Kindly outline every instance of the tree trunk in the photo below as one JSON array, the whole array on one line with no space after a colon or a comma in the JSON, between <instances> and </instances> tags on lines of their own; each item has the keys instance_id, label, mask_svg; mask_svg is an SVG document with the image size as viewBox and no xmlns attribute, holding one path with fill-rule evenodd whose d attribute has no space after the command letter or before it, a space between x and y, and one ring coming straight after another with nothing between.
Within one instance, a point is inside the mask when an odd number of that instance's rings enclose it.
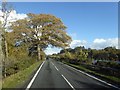
<instances>
[{"instance_id":1,"label":"tree trunk","mask_svg":"<svg viewBox=\"0 0 120 90\"><path fill-rule=\"evenodd\" d=\"M3 76L5 79L6 75L6 62L8 59L8 48L6 39L6 35L4 35L4 42L3 40L4 44L4 53L3 66Z\"/></svg>"},{"instance_id":2,"label":"tree trunk","mask_svg":"<svg viewBox=\"0 0 120 90\"><path fill-rule=\"evenodd\" d=\"M3 41L3 48L4 46L3 50L4 54L3 52L2 66L2 72L4 79L6 76L6 63L8 60L8 48L6 38L6 33L5 30L2 37L3 39L2 43Z\"/></svg>"},{"instance_id":3,"label":"tree trunk","mask_svg":"<svg viewBox=\"0 0 120 90\"><path fill-rule=\"evenodd\" d=\"M41 58L40 49L39 43L37 46L38 58L38 62Z\"/></svg>"},{"instance_id":4,"label":"tree trunk","mask_svg":"<svg viewBox=\"0 0 120 90\"><path fill-rule=\"evenodd\" d=\"M2 42L2 36L0 34L0 69L1 69L0 73L2 73L2 67L3 64L2 63L4 60L3 61L4 57L2 49L2 44L1 46ZM0 81L2 79L2 75L1 77L2 74L0 75Z\"/></svg>"},{"instance_id":5,"label":"tree trunk","mask_svg":"<svg viewBox=\"0 0 120 90\"><path fill-rule=\"evenodd\" d=\"M6 63L8 60L8 47L6 39L6 37L4 41L5 47L5 55L4 68L4 77L6 77Z\"/></svg>"}]
</instances>

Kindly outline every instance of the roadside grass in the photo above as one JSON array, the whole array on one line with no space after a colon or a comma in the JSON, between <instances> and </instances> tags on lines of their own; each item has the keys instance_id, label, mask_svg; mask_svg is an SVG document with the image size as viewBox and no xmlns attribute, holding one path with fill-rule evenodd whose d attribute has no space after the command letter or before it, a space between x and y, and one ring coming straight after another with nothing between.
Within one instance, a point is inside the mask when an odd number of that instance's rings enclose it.
<instances>
[{"instance_id":1,"label":"roadside grass","mask_svg":"<svg viewBox=\"0 0 120 90\"><path fill-rule=\"evenodd\" d=\"M3 89L6 88L16 88L21 86L28 80L30 76L38 67L42 62L42 60L40 61L35 63L29 67L21 71L20 71L17 73L5 78L6 79L3 79L2 87Z\"/></svg>"},{"instance_id":2,"label":"roadside grass","mask_svg":"<svg viewBox=\"0 0 120 90\"><path fill-rule=\"evenodd\" d=\"M87 73L93 74L97 76L99 76L103 78L109 80L107 81L112 81L116 83L116 84L120 84L120 78L114 77L115 76L110 76L99 73L96 72L85 68L85 67L78 65L71 64L67 62L63 62L63 63L73 67L80 70L85 71Z\"/></svg>"}]
</instances>

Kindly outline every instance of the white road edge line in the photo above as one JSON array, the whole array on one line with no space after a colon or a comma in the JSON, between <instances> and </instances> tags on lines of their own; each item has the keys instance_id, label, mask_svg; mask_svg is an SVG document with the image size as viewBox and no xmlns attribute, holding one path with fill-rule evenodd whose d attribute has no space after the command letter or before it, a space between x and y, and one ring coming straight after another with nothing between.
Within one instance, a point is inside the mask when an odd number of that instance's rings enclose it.
<instances>
[{"instance_id":1,"label":"white road edge line","mask_svg":"<svg viewBox=\"0 0 120 90\"><path fill-rule=\"evenodd\" d=\"M64 76L64 75L61 74L62 76L65 80L70 86L73 90L75 90L75 89L71 84Z\"/></svg>"},{"instance_id":2,"label":"white road edge line","mask_svg":"<svg viewBox=\"0 0 120 90\"><path fill-rule=\"evenodd\" d=\"M30 82L25 90L29 90L29 89L37 76L42 67L45 62L44 60L43 62L40 66L39 68Z\"/></svg>"},{"instance_id":3,"label":"white road edge line","mask_svg":"<svg viewBox=\"0 0 120 90\"><path fill-rule=\"evenodd\" d=\"M110 86L115 88L120 89L120 88L107 82L100 79L91 75L80 70L78 70L68 65L64 64L65 65L68 67L69 67L79 72L92 78L106 84Z\"/></svg>"}]
</instances>

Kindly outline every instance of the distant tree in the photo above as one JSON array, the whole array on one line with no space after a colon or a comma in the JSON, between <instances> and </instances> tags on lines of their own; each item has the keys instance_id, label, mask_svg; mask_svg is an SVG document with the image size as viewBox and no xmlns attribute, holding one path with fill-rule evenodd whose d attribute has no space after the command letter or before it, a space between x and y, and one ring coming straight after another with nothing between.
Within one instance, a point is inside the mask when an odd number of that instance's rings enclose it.
<instances>
[{"instance_id":1,"label":"distant tree","mask_svg":"<svg viewBox=\"0 0 120 90\"><path fill-rule=\"evenodd\" d=\"M117 55L118 57L119 62L120 60L120 49L118 49Z\"/></svg>"},{"instance_id":2,"label":"distant tree","mask_svg":"<svg viewBox=\"0 0 120 90\"><path fill-rule=\"evenodd\" d=\"M74 48L75 52L80 50L84 50L86 48L83 46L78 46L80 47L76 47L75 50Z\"/></svg>"},{"instance_id":3,"label":"distant tree","mask_svg":"<svg viewBox=\"0 0 120 90\"><path fill-rule=\"evenodd\" d=\"M80 61L78 62L86 62L88 55L88 53L81 49L79 51L74 54L76 54L76 58Z\"/></svg>"},{"instance_id":4,"label":"distant tree","mask_svg":"<svg viewBox=\"0 0 120 90\"><path fill-rule=\"evenodd\" d=\"M29 13L27 18L20 20L17 21L12 24L13 33L14 37L13 37L15 41L24 41L26 43L30 43L32 47L37 47L38 59L39 60L41 59L40 55L40 51L43 51L50 45L57 47L64 48L68 46L71 41L71 37L69 36L68 35L65 30L66 28L66 27L60 19L52 15L48 14L35 14Z\"/></svg>"},{"instance_id":5,"label":"distant tree","mask_svg":"<svg viewBox=\"0 0 120 90\"><path fill-rule=\"evenodd\" d=\"M118 60L118 56L119 58L118 54L119 50L118 50L114 47L106 47L104 50L107 52L109 60Z\"/></svg>"},{"instance_id":6,"label":"distant tree","mask_svg":"<svg viewBox=\"0 0 120 90\"><path fill-rule=\"evenodd\" d=\"M62 49L60 52L60 54L65 53L65 49Z\"/></svg>"},{"instance_id":7,"label":"distant tree","mask_svg":"<svg viewBox=\"0 0 120 90\"><path fill-rule=\"evenodd\" d=\"M88 59L92 60L93 58L93 50L90 48L88 48Z\"/></svg>"}]
</instances>

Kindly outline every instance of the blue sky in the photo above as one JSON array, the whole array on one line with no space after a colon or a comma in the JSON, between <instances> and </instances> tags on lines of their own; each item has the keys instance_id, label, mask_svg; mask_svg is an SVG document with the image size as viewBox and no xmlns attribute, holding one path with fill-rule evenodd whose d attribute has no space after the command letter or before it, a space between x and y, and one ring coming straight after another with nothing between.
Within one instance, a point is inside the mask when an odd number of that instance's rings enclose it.
<instances>
[{"instance_id":1,"label":"blue sky","mask_svg":"<svg viewBox=\"0 0 120 90\"><path fill-rule=\"evenodd\" d=\"M118 17L118 8L117 3L91 3L85 3L81 2L77 3L57 3L41 3L43 2L37 3L31 3L29 2L25 3L14 3L13 5L15 9L18 13L38 13L43 13L52 14L56 16L57 17L61 18L65 25L68 27L67 32L71 34L75 33L78 35L72 38L76 39L85 39L89 41L91 41L95 38L110 38L117 37L118 33L118 23L117 25Z\"/></svg>"},{"instance_id":2,"label":"blue sky","mask_svg":"<svg viewBox=\"0 0 120 90\"><path fill-rule=\"evenodd\" d=\"M116 38L118 37L118 3L116 2L79 2L55 2L34 2L35 3L31 2L21 2L13 3L12 1L12 4L17 12L18 13L25 13L23 14L32 13L39 13L52 14L59 18L61 18L64 24L68 27L67 30L68 33L72 38L74 40L86 41L88 45L89 44L92 44L96 39L100 39L102 42L102 39L105 40Z\"/></svg>"}]
</instances>

